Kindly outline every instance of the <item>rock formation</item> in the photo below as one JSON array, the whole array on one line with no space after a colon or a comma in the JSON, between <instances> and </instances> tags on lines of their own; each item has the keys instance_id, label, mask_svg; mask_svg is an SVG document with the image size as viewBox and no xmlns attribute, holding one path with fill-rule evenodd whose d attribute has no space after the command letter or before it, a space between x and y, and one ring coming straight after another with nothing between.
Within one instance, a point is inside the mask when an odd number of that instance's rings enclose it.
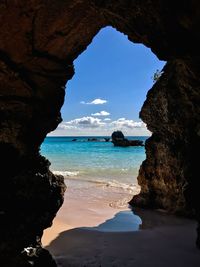
<instances>
[{"instance_id":1,"label":"rock formation","mask_svg":"<svg viewBox=\"0 0 200 267\"><path fill-rule=\"evenodd\" d=\"M146 143L146 151L147 157L140 169L138 180L141 187L141 193L132 200L131 204L146 207L162 208L171 212L190 215L194 214L200 222L200 190L198 184L198 164L200 112L199 98L200 70L199 46L200 4L198 0L171 1L157 0L106 0L71 0L65 1L51 0L47 1L41 0L26 1L22 0L9 1L1 0L0 5L0 145L1 150L0 225L0 266L4 267L15 266L54 266L53 261L48 253L42 249L40 242L43 230L51 225L53 219L62 203L65 187L62 177L53 175L49 170L49 162L39 155L39 148L47 133L55 129L61 120L60 109L64 102L65 84L74 75L73 61L89 44L101 28L110 25L127 35L130 41L140 43L150 48L159 58L168 62L160 78L149 92L140 115L142 119L153 134ZM33 250L37 257L31 257Z\"/></svg>"},{"instance_id":2,"label":"rock formation","mask_svg":"<svg viewBox=\"0 0 200 267\"><path fill-rule=\"evenodd\" d=\"M87 141L90 142L95 142L99 141L98 138L88 138Z\"/></svg>"},{"instance_id":3,"label":"rock formation","mask_svg":"<svg viewBox=\"0 0 200 267\"><path fill-rule=\"evenodd\" d=\"M143 146L143 141L139 140L129 140L125 138L123 133L120 131L114 131L112 134L112 142L114 145L115 146L125 147L134 146Z\"/></svg>"}]
</instances>

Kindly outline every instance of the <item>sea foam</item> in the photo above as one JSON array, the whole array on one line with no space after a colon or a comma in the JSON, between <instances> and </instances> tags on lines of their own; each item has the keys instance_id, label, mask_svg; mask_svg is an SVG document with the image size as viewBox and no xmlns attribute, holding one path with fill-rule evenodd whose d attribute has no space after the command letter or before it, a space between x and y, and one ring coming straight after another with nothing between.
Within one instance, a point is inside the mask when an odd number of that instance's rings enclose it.
<instances>
[{"instance_id":1,"label":"sea foam","mask_svg":"<svg viewBox=\"0 0 200 267\"><path fill-rule=\"evenodd\" d=\"M53 173L57 175L61 175L65 177L70 177L77 176L79 173L79 171L53 171Z\"/></svg>"},{"instance_id":2,"label":"sea foam","mask_svg":"<svg viewBox=\"0 0 200 267\"><path fill-rule=\"evenodd\" d=\"M123 183L112 179L110 181L102 179L103 180L97 179L88 179L85 177L81 177L79 174L81 173L78 171L53 171L54 174L61 175L67 180L72 180L82 182L86 182L92 184L96 184L96 186L108 187L112 188L116 188L121 189L130 193L135 193L139 192L140 188L141 187L137 184L133 184Z\"/></svg>"}]
</instances>

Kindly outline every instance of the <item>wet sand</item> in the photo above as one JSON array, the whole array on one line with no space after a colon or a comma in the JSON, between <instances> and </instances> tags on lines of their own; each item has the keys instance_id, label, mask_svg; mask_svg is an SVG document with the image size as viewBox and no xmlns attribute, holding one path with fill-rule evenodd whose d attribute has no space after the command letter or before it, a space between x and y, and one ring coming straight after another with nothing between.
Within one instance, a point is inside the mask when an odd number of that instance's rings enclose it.
<instances>
[{"instance_id":1,"label":"wet sand","mask_svg":"<svg viewBox=\"0 0 200 267\"><path fill-rule=\"evenodd\" d=\"M140 267L196 267L200 267L200 251L195 247L196 229L196 222L192 220L168 215L161 211L145 211L140 209L134 210L135 215L129 210L126 202L132 197L131 193L118 190L111 188L84 188L76 188L72 186L68 188L65 198L65 202L54 221L53 226L45 231L43 239L43 244L54 256L59 266L84 267L131 267L135 266ZM141 225L140 217L143 220Z\"/></svg>"}]
</instances>

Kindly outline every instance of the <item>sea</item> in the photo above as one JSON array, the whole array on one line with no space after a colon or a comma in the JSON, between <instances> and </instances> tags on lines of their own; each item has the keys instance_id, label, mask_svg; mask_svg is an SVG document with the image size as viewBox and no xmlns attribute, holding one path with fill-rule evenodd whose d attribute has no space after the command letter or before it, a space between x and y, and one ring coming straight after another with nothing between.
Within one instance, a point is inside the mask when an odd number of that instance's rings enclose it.
<instances>
[{"instance_id":1,"label":"sea","mask_svg":"<svg viewBox=\"0 0 200 267\"><path fill-rule=\"evenodd\" d=\"M140 166L143 160L145 160L145 149L143 146L121 147L115 147L111 141L105 142L105 138L109 138L106 136L88 136L76 137L73 136L69 137L46 137L41 147L41 154L47 158L51 163L50 169L53 173L63 175L67 183L73 180L78 188L86 184L101 185L103 186L119 188L130 192L135 190L137 186L137 177ZM140 136L128 136L127 138L131 140L137 139L145 142L148 137ZM92 140L94 141L87 141Z\"/></svg>"}]
</instances>

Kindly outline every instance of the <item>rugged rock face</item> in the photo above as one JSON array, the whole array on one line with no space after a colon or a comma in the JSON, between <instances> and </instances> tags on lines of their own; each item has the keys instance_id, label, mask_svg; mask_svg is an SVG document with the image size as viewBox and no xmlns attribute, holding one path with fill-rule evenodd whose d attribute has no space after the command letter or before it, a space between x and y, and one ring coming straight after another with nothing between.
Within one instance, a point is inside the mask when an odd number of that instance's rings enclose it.
<instances>
[{"instance_id":1,"label":"rugged rock face","mask_svg":"<svg viewBox=\"0 0 200 267\"><path fill-rule=\"evenodd\" d=\"M35 0L27 1L23 0L7 1L1 0L0 5L0 144L2 158L1 162L0 213L0 266L45 266L51 266L55 265L49 254L42 249L40 241L43 229L51 225L52 220L62 203L65 186L61 177L53 175L49 170L49 162L39 155L39 147L47 133L55 129L61 120L60 109L64 100L64 90L65 84L74 74L73 61L87 46L102 27L109 25L128 35L130 41L142 43L150 48L161 59L168 61L162 76L150 91L141 112L141 116L153 134L146 144L147 158L141 167L138 179L142 189L140 195L134 198L132 203L138 205L164 208L170 211L185 214L190 214L194 211L200 221L200 198L197 175L198 171L197 153L199 144L199 83L200 72L199 61L199 47L200 5L198 0L177 1L149 0L110 0L106 1L86 0L47 0ZM32 250L23 250L32 246Z\"/></svg>"},{"instance_id":2,"label":"rugged rock face","mask_svg":"<svg viewBox=\"0 0 200 267\"><path fill-rule=\"evenodd\" d=\"M197 116L199 116L199 88L198 81L199 71L198 62L187 60L178 59L169 62L164 68L164 72L162 76L149 92L140 114L142 119L147 123L149 128L153 133L152 137L147 140L146 145L146 151L147 157L140 169L138 181L141 186L141 192L139 196L134 197L131 203L141 206L147 206L157 208L162 208L174 213L187 215L191 215L195 212L192 208L198 208L198 178L197 180L198 167L197 158L199 147L199 128Z\"/></svg>"}]
</instances>

